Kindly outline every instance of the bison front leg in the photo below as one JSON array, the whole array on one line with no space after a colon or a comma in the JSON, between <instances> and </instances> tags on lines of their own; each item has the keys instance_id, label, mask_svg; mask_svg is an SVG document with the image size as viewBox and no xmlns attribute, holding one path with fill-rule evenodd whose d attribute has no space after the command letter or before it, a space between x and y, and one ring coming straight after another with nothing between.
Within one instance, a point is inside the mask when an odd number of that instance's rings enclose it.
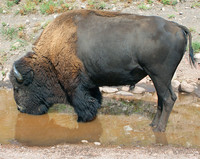
<instances>
[{"instance_id":1,"label":"bison front leg","mask_svg":"<svg viewBox=\"0 0 200 159\"><path fill-rule=\"evenodd\" d=\"M85 122L93 120L96 116L98 108L100 108L101 104L100 105L101 100L101 96L99 91L96 89L94 89L96 91L92 91L93 89L89 89L83 85L79 85L75 90L75 91L73 94L72 100L72 104L76 113L77 113L78 117L78 122ZM96 94L98 98L95 98Z\"/></svg>"}]
</instances>

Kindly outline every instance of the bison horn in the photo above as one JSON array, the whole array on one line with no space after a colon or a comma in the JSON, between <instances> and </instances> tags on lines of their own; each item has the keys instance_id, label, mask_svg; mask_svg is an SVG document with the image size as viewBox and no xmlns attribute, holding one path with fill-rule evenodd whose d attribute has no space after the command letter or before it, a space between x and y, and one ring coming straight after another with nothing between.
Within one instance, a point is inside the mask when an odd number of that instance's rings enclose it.
<instances>
[{"instance_id":1,"label":"bison horn","mask_svg":"<svg viewBox=\"0 0 200 159\"><path fill-rule=\"evenodd\" d=\"M22 81L23 83L23 78L20 72L16 69L15 65L13 66L14 76L16 77L17 81L21 83Z\"/></svg>"}]
</instances>

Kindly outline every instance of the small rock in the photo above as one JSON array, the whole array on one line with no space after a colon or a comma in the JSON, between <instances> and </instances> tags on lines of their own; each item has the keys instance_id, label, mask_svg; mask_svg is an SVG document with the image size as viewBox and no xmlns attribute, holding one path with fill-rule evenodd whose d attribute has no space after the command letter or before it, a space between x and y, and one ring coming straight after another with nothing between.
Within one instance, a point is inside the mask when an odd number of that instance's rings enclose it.
<instances>
[{"instance_id":1,"label":"small rock","mask_svg":"<svg viewBox=\"0 0 200 159\"><path fill-rule=\"evenodd\" d=\"M179 88L180 92L192 93L194 91L195 87L193 85L189 84L185 81L183 81L180 85L180 90Z\"/></svg>"},{"instance_id":2,"label":"small rock","mask_svg":"<svg viewBox=\"0 0 200 159\"><path fill-rule=\"evenodd\" d=\"M100 146L102 144L99 142L95 142L93 143L97 146Z\"/></svg>"},{"instance_id":3,"label":"small rock","mask_svg":"<svg viewBox=\"0 0 200 159\"><path fill-rule=\"evenodd\" d=\"M32 19L35 21L38 19L35 17Z\"/></svg>"},{"instance_id":4,"label":"small rock","mask_svg":"<svg viewBox=\"0 0 200 159\"><path fill-rule=\"evenodd\" d=\"M86 140L81 140L82 143L88 143L88 141Z\"/></svg>"},{"instance_id":5,"label":"small rock","mask_svg":"<svg viewBox=\"0 0 200 159\"><path fill-rule=\"evenodd\" d=\"M145 91L145 89L143 87L135 86L134 91L133 89L132 93L139 94L146 92Z\"/></svg>"},{"instance_id":6,"label":"small rock","mask_svg":"<svg viewBox=\"0 0 200 159\"><path fill-rule=\"evenodd\" d=\"M177 90L178 92L178 90L180 86L180 82L177 80L173 80L172 82L172 86L176 92Z\"/></svg>"},{"instance_id":7,"label":"small rock","mask_svg":"<svg viewBox=\"0 0 200 159\"><path fill-rule=\"evenodd\" d=\"M44 28L47 23L46 21L45 21L41 23L41 27Z\"/></svg>"},{"instance_id":8,"label":"small rock","mask_svg":"<svg viewBox=\"0 0 200 159\"><path fill-rule=\"evenodd\" d=\"M3 14L6 14L8 12L5 10L3 10Z\"/></svg>"},{"instance_id":9,"label":"small rock","mask_svg":"<svg viewBox=\"0 0 200 159\"><path fill-rule=\"evenodd\" d=\"M81 5L81 9L86 9L86 5Z\"/></svg>"},{"instance_id":10,"label":"small rock","mask_svg":"<svg viewBox=\"0 0 200 159\"><path fill-rule=\"evenodd\" d=\"M134 129L129 126L131 125L126 125L128 126L124 126L124 131L132 131Z\"/></svg>"},{"instance_id":11,"label":"small rock","mask_svg":"<svg viewBox=\"0 0 200 159\"><path fill-rule=\"evenodd\" d=\"M127 107L123 107L122 110L123 111L127 111L128 108Z\"/></svg>"},{"instance_id":12,"label":"small rock","mask_svg":"<svg viewBox=\"0 0 200 159\"><path fill-rule=\"evenodd\" d=\"M200 53L196 53L194 56L195 59L197 63L200 63Z\"/></svg>"},{"instance_id":13,"label":"small rock","mask_svg":"<svg viewBox=\"0 0 200 159\"><path fill-rule=\"evenodd\" d=\"M115 11L118 9L115 7L113 7L112 10Z\"/></svg>"},{"instance_id":14,"label":"small rock","mask_svg":"<svg viewBox=\"0 0 200 159\"><path fill-rule=\"evenodd\" d=\"M129 92L124 91L120 91L116 93L117 95L128 96L133 96L133 94Z\"/></svg>"},{"instance_id":15,"label":"small rock","mask_svg":"<svg viewBox=\"0 0 200 159\"><path fill-rule=\"evenodd\" d=\"M0 71L0 81L3 81L4 76L3 75L2 71Z\"/></svg>"},{"instance_id":16,"label":"small rock","mask_svg":"<svg viewBox=\"0 0 200 159\"><path fill-rule=\"evenodd\" d=\"M174 154L172 150L168 150L166 153L170 155Z\"/></svg>"},{"instance_id":17,"label":"small rock","mask_svg":"<svg viewBox=\"0 0 200 159\"><path fill-rule=\"evenodd\" d=\"M21 44L19 43L21 42L17 42L13 44L14 47L19 48Z\"/></svg>"},{"instance_id":18,"label":"small rock","mask_svg":"<svg viewBox=\"0 0 200 159\"><path fill-rule=\"evenodd\" d=\"M7 72L5 77L4 80L5 81L9 81L9 78L10 74L11 73Z\"/></svg>"},{"instance_id":19,"label":"small rock","mask_svg":"<svg viewBox=\"0 0 200 159\"><path fill-rule=\"evenodd\" d=\"M183 15L183 12L179 12L179 15Z\"/></svg>"},{"instance_id":20,"label":"small rock","mask_svg":"<svg viewBox=\"0 0 200 159\"><path fill-rule=\"evenodd\" d=\"M163 7L160 9L163 11L165 11L165 8Z\"/></svg>"},{"instance_id":21,"label":"small rock","mask_svg":"<svg viewBox=\"0 0 200 159\"><path fill-rule=\"evenodd\" d=\"M52 17L54 17L54 19L58 17L58 14L56 14Z\"/></svg>"},{"instance_id":22,"label":"small rock","mask_svg":"<svg viewBox=\"0 0 200 159\"><path fill-rule=\"evenodd\" d=\"M27 19L25 22L26 25L30 24L30 21Z\"/></svg>"},{"instance_id":23,"label":"small rock","mask_svg":"<svg viewBox=\"0 0 200 159\"><path fill-rule=\"evenodd\" d=\"M117 88L109 87L102 87L102 89L101 90L105 93L114 93L118 91L118 89Z\"/></svg>"},{"instance_id":24,"label":"small rock","mask_svg":"<svg viewBox=\"0 0 200 159\"><path fill-rule=\"evenodd\" d=\"M129 86L123 86L121 90L124 91L129 91Z\"/></svg>"}]
</instances>

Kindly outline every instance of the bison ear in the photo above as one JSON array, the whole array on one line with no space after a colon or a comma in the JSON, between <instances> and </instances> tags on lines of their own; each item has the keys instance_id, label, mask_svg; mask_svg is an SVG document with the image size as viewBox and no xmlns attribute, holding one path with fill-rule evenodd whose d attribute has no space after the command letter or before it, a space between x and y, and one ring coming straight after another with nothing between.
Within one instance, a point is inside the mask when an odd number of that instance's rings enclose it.
<instances>
[{"instance_id":1,"label":"bison ear","mask_svg":"<svg viewBox=\"0 0 200 159\"><path fill-rule=\"evenodd\" d=\"M24 86L25 84L26 86L32 83L34 77L34 73L33 70L31 70L28 72L27 73L25 76L23 84L24 82Z\"/></svg>"}]
</instances>

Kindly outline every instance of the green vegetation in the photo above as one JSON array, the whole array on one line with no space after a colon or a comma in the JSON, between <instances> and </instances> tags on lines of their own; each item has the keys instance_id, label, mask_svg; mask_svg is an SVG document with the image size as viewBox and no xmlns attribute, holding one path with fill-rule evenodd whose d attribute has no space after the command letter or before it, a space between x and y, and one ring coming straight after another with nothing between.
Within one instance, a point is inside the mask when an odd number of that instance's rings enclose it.
<instances>
[{"instance_id":1,"label":"green vegetation","mask_svg":"<svg viewBox=\"0 0 200 159\"><path fill-rule=\"evenodd\" d=\"M46 1L40 5L40 12L43 14L52 14L56 12L58 12L58 13L66 11L70 9L69 5L62 0L57 1L49 0L50 1Z\"/></svg>"},{"instance_id":2,"label":"green vegetation","mask_svg":"<svg viewBox=\"0 0 200 159\"><path fill-rule=\"evenodd\" d=\"M31 13L35 13L36 11L36 2L33 2L29 0L26 0L25 4L20 8L19 12L21 15L25 15Z\"/></svg>"},{"instance_id":3,"label":"green vegetation","mask_svg":"<svg viewBox=\"0 0 200 159\"><path fill-rule=\"evenodd\" d=\"M198 2L196 2L192 4L191 8L200 7L200 1Z\"/></svg>"},{"instance_id":4,"label":"green vegetation","mask_svg":"<svg viewBox=\"0 0 200 159\"><path fill-rule=\"evenodd\" d=\"M175 15L171 14L173 15L168 15L168 18L171 19L175 18Z\"/></svg>"},{"instance_id":5,"label":"green vegetation","mask_svg":"<svg viewBox=\"0 0 200 159\"><path fill-rule=\"evenodd\" d=\"M99 5L99 9L104 9L106 6L107 5L103 2L102 1Z\"/></svg>"},{"instance_id":6,"label":"green vegetation","mask_svg":"<svg viewBox=\"0 0 200 159\"><path fill-rule=\"evenodd\" d=\"M175 5L179 2L176 0L161 0L161 3L165 5Z\"/></svg>"},{"instance_id":7,"label":"green vegetation","mask_svg":"<svg viewBox=\"0 0 200 159\"><path fill-rule=\"evenodd\" d=\"M3 13L3 8L0 7L0 13Z\"/></svg>"},{"instance_id":8,"label":"green vegetation","mask_svg":"<svg viewBox=\"0 0 200 159\"><path fill-rule=\"evenodd\" d=\"M113 99L105 99L102 104L102 106L100 110L99 111L100 114L121 115L119 114L127 115L136 114L140 114L148 117L152 119L155 114L155 110L154 107L155 103L151 102L142 101L138 100L129 100L121 99L117 100Z\"/></svg>"},{"instance_id":9,"label":"green vegetation","mask_svg":"<svg viewBox=\"0 0 200 159\"><path fill-rule=\"evenodd\" d=\"M148 5L149 4L153 4L153 1L151 0L147 0Z\"/></svg>"},{"instance_id":10,"label":"green vegetation","mask_svg":"<svg viewBox=\"0 0 200 159\"><path fill-rule=\"evenodd\" d=\"M8 6L6 7L10 7L9 8L14 6L15 4L15 2L13 1L7 0L6 5Z\"/></svg>"},{"instance_id":11,"label":"green vegetation","mask_svg":"<svg viewBox=\"0 0 200 159\"><path fill-rule=\"evenodd\" d=\"M152 8L148 6L143 3L142 2L139 6L138 4L138 8L142 10L148 10Z\"/></svg>"},{"instance_id":12,"label":"green vegetation","mask_svg":"<svg viewBox=\"0 0 200 159\"><path fill-rule=\"evenodd\" d=\"M2 22L2 27L0 29L2 35L8 40L12 40L18 38L25 39L25 35L24 32L25 26L21 25L20 25L17 27L12 27L8 26L5 22Z\"/></svg>"},{"instance_id":13,"label":"green vegetation","mask_svg":"<svg viewBox=\"0 0 200 159\"><path fill-rule=\"evenodd\" d=\"M189 31L191 32L195 32L197 31L193 28L189 28Z\"/></svg>"},{"instance_id":14,"label":"green vegetation","mask_svg":"<svg viewBox=\"0 0 200 159\"><path fill-rule=\"evenodd\" d=\"M87 0L87 8L90 9L98 9L102 10L105 9L106 5L106 3L104 3L108 1L103 1L93 0ZM118 3L116 2L118 1L113 1L114 4Z\"/></svg>"},{"instance_id":15,"label":"green vegetation","mask_svg":"<svg viewBox=\"0 0 200 159\"><path fill-rule=\"evenodd\" d=\"M200 42L196 42L198 41L194 42L193 41L192 45L194 52L195 53L199 53L200 51Z\"/></svg>"},{"instance_id":16,"label":"green vegetation","mask_svg":"<svg viewBox=\"0 0 200 159\"><path fill-rule=\"evenodd\" d=\"M7 55L5 51L0 50L0 65L2 65L6 62L4 61L7 61Z\"/></svg>"},{"instance_id":17,"label":"green vegetation","mask_svg":"<svg viewBox=\"0 0 200 159\"><path fill-rule=\"evenodd\" d=\"M25 40L21 39L17 39L11 46L10 51L13 51L18 50L18 49L27 45L27 42Z\"/></svg>"},{"instance_id":18,"label":"green vegetation","mask_svg":"<svg viewBox=\"0 0 200 159\"><path fill-rule=\"evenodd\" d=\"M1 29L1 34L5 37L7 38L5 39L11 40L17 36L17 32L16 28L11 27L7 26L3 21Z\"/></svg>"}]
</instances>

